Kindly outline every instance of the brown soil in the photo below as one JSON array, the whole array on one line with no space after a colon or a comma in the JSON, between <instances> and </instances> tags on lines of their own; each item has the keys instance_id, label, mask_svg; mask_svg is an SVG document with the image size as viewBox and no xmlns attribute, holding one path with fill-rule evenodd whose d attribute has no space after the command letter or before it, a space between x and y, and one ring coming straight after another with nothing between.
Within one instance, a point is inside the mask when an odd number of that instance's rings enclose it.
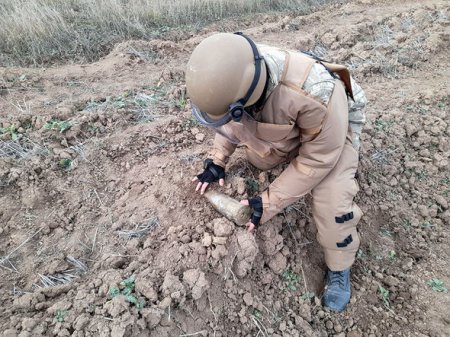
<instances>
[{"instance_id":1,"label":"brown soil","mask_svg":"<svg viewBox=\"0 0 450 337\"><path fill-rule=\"evenodd\" d=\"M309 198L290 207L252 235L222 219L203 198L194 193L191 179L200 169L212 141L212 132L193 123L184 95L183 68L193 47L213 29L175 43L170 41L132 41L118 45L109 56L93 64L44 68L0 68L0 122L4 130L0 150L0 216L1 296L0 329L4 336L208 336L450 336L450 294L436 292L426 283L435 277L450 286L449 198L450 194L449 156L450 152L448 43L449 39L449 7L447 1L384 1L363 0L331 6L313 14L274 21L269 15L261 24L242 22L242 29L259 42L291 48L311 49L331 60L348 63L369 97L368 122L364 131L359 172L360 192L357 199L365 214L359 226L363 242L352 273L353 297L345 313L330 313L320 305L325 266L310 214ZM283 168L262 173L248 164L240 151L231 160L224 192L238 199L264 190ZM136 285L119 284L132 275ZM384 301L380 289L389 291Z\"/></svg>"}]
</instances>

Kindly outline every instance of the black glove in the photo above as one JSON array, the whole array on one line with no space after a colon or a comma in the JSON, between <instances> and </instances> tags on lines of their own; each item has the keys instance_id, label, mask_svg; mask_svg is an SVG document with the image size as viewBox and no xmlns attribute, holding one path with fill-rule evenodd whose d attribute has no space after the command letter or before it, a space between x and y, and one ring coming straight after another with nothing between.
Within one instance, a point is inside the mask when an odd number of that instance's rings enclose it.
<instances>
[{"instance_id":1,"label":"black glove","mask_svg":"<svg viewBox=\"0 0 450 337\"><path fill-rule=\"evenodd\" d=\"M252 209L251 222L252 223L257 227L260 223L263 213L263 207L262 198L259 196L249 199L248 198L249 205Z\"/></svg>"},{"instance_id":2,"label":"black glove","mask_svg":"<svg viewBox=\"0 0 450 337\"><path fill-rule=\"evenodd\" d=\"M214 164L212 159L206 159L204 162L204 172L198 175L197 177L199 181L203 183L205 182L209 183L217 181L221 179L225 178L225 172L224 168L218 165Z\"/></svg>"}]
</instances>

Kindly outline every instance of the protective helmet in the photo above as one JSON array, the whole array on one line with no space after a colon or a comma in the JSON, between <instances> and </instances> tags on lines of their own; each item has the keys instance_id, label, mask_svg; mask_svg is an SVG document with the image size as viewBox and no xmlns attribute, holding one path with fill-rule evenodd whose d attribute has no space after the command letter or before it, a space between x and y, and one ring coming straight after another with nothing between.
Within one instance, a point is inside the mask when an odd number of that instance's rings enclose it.
<instances>
[{"instance_id":1,"label":"protective helmet","mask_svg":"<svg viewBox=\"0 0 450 337\"><path fill-rule=\"evenodd\" d=\"M243 115L244 107L256 103L263 93L267 77L265 63L253 41L241 33L218 33L203 40L194 50L187 65L186 76L186 87L193 106L193 115L202 123L209 126L220 126Z\"/></svg>"}]
</instances>

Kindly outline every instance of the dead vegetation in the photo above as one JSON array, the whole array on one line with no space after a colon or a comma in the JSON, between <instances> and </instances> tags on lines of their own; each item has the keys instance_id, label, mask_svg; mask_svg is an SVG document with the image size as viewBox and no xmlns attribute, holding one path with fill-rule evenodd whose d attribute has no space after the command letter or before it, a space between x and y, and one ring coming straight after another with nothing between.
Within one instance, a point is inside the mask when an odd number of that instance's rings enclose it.
<instances>
[{"instance_id":1,"label":"dead vegetation","mask_svg":"<svg viewBox=\"0 0 450 337\"><path fill-rule=\"evenodd\" d=\"M205 23L231 17L241 17L269 11L287 11L306 12L317 6L328 3L335 0L266 0L262 1L250 0L219 0L203 1L191 0L187 1L179 0L162 1L154 0L109 0L105 1L97 0L68 1L62 0L33 0L24 2L11 0L0 1L0 64L41 64L47 62L59 62L66 60L91 61L106 53L115 43L129 39L141 39L148 40L157 37L166 38L168 30L182 26L199 27ZM139 52L140 56L150 57Z\"/></svg>"}]
</instances>

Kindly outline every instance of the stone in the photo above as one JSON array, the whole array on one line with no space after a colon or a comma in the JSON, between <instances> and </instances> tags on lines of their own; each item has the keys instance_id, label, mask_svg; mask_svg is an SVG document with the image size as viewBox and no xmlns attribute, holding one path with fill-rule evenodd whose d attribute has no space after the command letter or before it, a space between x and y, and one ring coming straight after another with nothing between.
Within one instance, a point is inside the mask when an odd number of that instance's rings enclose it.
<instances>
[{"instance_id":1,"label":"stone","mask_svg":"<svg viewBox=\"0 0 450 337\"><path fill-rule=\"evenodd\" d=\"M5 329L2 336L5 337L17 337L17 333L15 329L7 329L6 331Z\"/></svg>"},{"instance_id":2,"label":"stone","mask_svg":"<svg viewBox=\"0 0 450 337\"><path fill-rule=\"evenodd\" d=\"M446 199L442 196L438 195L435 195L434 198L437 203L445 210L448 209L448 203Z\"/></svg>"},{"instance_id":3,"label":"stone","mask_svg":"<svg viewBox=\"0 0 450 337\"><path fill-rule=\"evenodd\" d=\"M280 252L277 252L274 256L270 257L268 257L269 261L268 266L269 264L270 269L276 274L280 274L286 269L287 265L287 260L285 256Z\"/></svg>"},{"instance_id":4,"label":"stone","mask_svg":"<svg viewBox=\"0 0 450 337\"><path fill-rule=\"evenodd\" d=\"M395 287L399 285L400 283L400 281L396 278L390 275L388 276L384 279L384 281L387 285L391 287L395 286Z\"/></svg>"},{"instance_id":5,"label":"stone","mask_svg":"<svg viewBox=\"0 0 450 337\"><path fill-rule=\"evenodd\" d=\"M218 237L214 236L213 239L213 244L218 245L225 245L227 241L227 237Z\"/></svg>"},{"instance_id":6,"label":"stone","mask_svg":"<svg viewBox=\"0 0 450 337\"><path fill-rule=\"evenodd\" d=\"M209 233L205 232L204 235L204 236L201 242L202 244L202 246L207 247L211 246L212 242L212 237Z\"/></svg>"},{"instance_id":7,"label":"stone","mask_svg":"<svg viewBox=\"0 0 450 337\"><path fill-rule=\"evenodd\" d=\"M238 194L243 195L246 191L246 183L244 178L240 177L236 178L236 186L237 192Z\"/></svg>"},{"instance_id":8,"label":"stone","mask_svg":"<svg viewBox=\"0 0 450 337\"><path fill-rule=\"evenodd\" d=\"M234 224L230 221L227 219L223 217L223 218L214 219L213 221L213 225L214 235L218 237L227 237L231 235L233 233L234 229Z\"/></svg>"},{"instance_id":9,"label":"stone","mask_svg":"<svg viewBox=\"0 0 450 337\"><path fill-rule=\"evenodd\" d=\"M250 293L246 293L245 295L244 293L243 299L246 305L248 306L252 306L253 302L253 299L251 294Z\"/></svg>"},{"instance_id":10,"label":"stone","mask_svg":"<svg viewBox=\"0 0 450 337\"><path fill-rule=\"evenodd\" d=\"M198 133L195 135L195 139L199 142L203 142L205 138L205 135L202 133Z\"/></svg>"},{"instance_id":11,"label":"stone","mask_svg":"<svg viewBox=\"0 0 450 337\"><path fill-rule=\"evenodd\" d=\"M200 299L205 291L209 288L209 283L205 276L205 273L197 269L191 269L183 272L183 281L187 283L191 289L191 294L193 299L196 300Z\"/></svg>"}]
</instances>

